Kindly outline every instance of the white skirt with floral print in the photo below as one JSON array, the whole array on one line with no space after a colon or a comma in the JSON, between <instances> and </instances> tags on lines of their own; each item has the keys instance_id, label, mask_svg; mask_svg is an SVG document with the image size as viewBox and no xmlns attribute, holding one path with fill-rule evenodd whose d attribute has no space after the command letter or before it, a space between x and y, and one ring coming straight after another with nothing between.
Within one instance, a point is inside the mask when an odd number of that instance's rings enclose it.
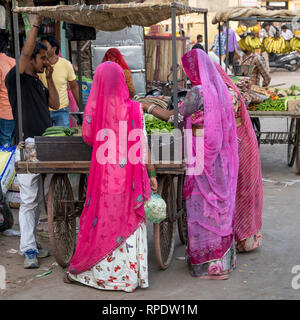
<instances>
[{"instance_id":1,"label":"white skirt with floral print","mask_svg":"<svg viewBox=\"0 0 300 320\"><path fill-rule=\"evenodd\" d=\"M92 269L77 275L68 274L71 279L95 288L105 290L120 290L128 292L134 292L137 287L146 288L149 286L148 281L148 267L147 256L148 252L147 247L147 233L146 224L142 223L133 235L126 240L123 245L118 248L109 256L96 265Z\"/></svg>"}]
</instances>

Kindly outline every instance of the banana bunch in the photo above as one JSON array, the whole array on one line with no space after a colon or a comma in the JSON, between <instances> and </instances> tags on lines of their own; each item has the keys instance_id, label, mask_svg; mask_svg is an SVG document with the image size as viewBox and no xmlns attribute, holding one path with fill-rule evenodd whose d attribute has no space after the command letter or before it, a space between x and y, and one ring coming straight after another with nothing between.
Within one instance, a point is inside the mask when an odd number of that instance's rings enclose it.
<instances>
[{"instance_id":1,"label":"banana bunch","mask_svg":"<svg viewBox=\"0 0 300 320\"><path fill-rule=\"evenodd\" d=\"M239 35L242 34L247 31L247 27L245 26L240 26L236 29L236 33Z\"/></svg>"},{"instance_id":2,"label":"banana bunch","mask_svg":"<svg viewBox=\"0 0 300 320\"><path fill-rule=\"evenodd\" d=\"M256 37L254 36L250 36L250 35L246 37L245 40L246 45L252 49L259 49L261 48L261 44L260 40Z\"/></svg>"},{"instance_id":3,"label":"banana bunch","mask_svg":"<svg viewBox=\"0 0 300 320\"><path fill-rule=\"evenodd\" d=\"M250 31L256 34L260 32L261 31L261 27L259 23L258 24L250 28Z\"/></svg>"},{"instance_id":4,"label":"banana bunch","mask_svg":"<svg viewBox=\"0 0 300 320\"><path fill-rule=\"evenodd\" d=\"M277 38L272 37L268 37L263 40L263 50L267 52L268 53L273 53L278 54L287 52L286 51L286 43L283 37Z\"/></svg>"},{"instance_id":5,"label":"banana bunch","mask_svg":"<svg viewBox=\"0 0 300 320\"><path fill-rule=\"evenodd\" d=\"M291 47L290 40L285 40L285 48L283 53L288 53L292 51L293 51Z\"/></svg>"},{"instance_id":6,"label":"banana bunch","mask_svg":"<svg viewBox=\"0 0 300 320\"><path fill-rule=\"evenodd\" d=\"M247 39L243 38L238 41L239 46L242 51L252 51L252 49L247 45L245 40Z\"/></svg>"},{"instance_id":7,"label":"banana bunch","mask_svg":"<svg viewBox=\"0 0 300 320\"><path fill-rule=\"evenodd\" d=\"M300 39L296 37L294 37L294 38L290 40L290 46L292 51L300 51Z\"/></svg>"}]
</instances>

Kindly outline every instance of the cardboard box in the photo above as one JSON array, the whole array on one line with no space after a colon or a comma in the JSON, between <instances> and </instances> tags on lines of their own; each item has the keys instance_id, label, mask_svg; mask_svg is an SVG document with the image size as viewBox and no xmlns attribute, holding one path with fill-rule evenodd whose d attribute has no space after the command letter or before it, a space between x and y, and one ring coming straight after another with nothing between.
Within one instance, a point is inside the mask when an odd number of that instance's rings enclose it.
<instances>
[{"instance_id":1,"label":"cardboard box","mask_svg":"<svg viewBox=\"0 0 300 320\"><path fill-rule=\"evenodd\" d=\"M300 99L296 99L298 100L289 100L288 103L288 111L295 112L300 112Z\"/></svg>"}]
</instances>

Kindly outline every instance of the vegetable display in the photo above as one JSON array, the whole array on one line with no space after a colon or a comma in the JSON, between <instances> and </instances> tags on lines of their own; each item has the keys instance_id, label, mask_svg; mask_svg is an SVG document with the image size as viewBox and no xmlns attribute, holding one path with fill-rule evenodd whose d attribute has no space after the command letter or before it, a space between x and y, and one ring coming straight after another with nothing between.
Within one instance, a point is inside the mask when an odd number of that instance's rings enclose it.
<instances>
[{"instance_id":1,"label":"vegetable display","mask_svg":"<svg viewBox=\"0 0 300 320\"><path fill-rule=\"evenodd\" d=\"M42 136L48 137L61 136L70 136L74 135L75 131L74 129L66 128L68 127L58 126L54 126L46 129Z\"/></svg>"},{"instance_id":2,"label":"vegetable display","mask_svg":"<svg viewBox=\"0 0 300 320\"><path fill-rule=\"evenodd\" d=\"M275 99L270 98L257 105L250 105L248 109L252 111L285 111L285 103L286 99L285 98L281 98Z\"/></svg>"},{"instance_id":3,"label":"vegetable display","mask_svg":"<svg viewBox=\"0 0 300 320\"><path fill-rule=\"evenodd\" d=\"M147 134L154 134L171 133L174 128L174 125L171 123L160 120L152 115L150 114L145 114L144 117L146 126L146 130Z\"/></svg>"}]
</instances>

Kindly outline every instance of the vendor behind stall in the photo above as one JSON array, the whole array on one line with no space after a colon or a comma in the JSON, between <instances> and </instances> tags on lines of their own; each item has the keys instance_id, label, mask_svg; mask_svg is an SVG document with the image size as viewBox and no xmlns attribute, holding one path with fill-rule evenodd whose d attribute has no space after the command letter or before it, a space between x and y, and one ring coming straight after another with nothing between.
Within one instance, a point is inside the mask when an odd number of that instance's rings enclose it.
<instances>
[{"instance_id":1,"label":"vendor behind stall","mask_svg":"<svg viewBox=\"0 0 300 320\"><path fill-rule=\"evenodd\" d=\"M53 67L53 80L59 94L60 106L59 110L54 110L50 109L50 114L52 121L53 125L60 126L69 127L70 124L69 119L69 106L70 102L68 96L68 85L71 90L74 98L75 98L77 105L79 105L79 90L78 85L76 80L76 76L71 63L67 60L59 56L59 52L60 48L59 43L56 37L52 35L42 36L41 42L48 48L47 52L50 65ZM47 88L47 81L45 72L39 75L39 78Z\"/></svg>"},{"instance_id":2,"label":"vendor behind stall","mask_svg":"<svg viewBox=\"0 0 300 320\"><path fill-rule=\"evenodd\" d=\"M53 69L49 64L47 54L47 48L40 42L36 42L39 28L42 21L41 17L37 16L34 25L30 32L22 50L19 62L19 66L21 89L22 122L23 128L23 136L21 140L36 136L40 136L44 133L45 129L52 125L49 110L49 105L54 109L59 109L59 97L52 78ZM40 206L42 204L41 177L39 174L18 174L18 178L20 190L21 204L19 212L19 222L21 234L20 245L20 253L25 255L24 268L37 268L39 265L37 258L42 258L49 255L48 251L43 249L38 245L36 235L36 228L39 220ZM18 123L18 110L16 84L16 67L13 67L7 74L5 81L17 131L16 138L19 144ZM37 73L43 73L46 68L46 74L48 90L38 78ZM17 149L16 160L20 160L20 153Z\"/></svg>"},{"instance_id":3,"label":"vendor behind stall","mask_svg":"<svg viewBox=\"0 0 300 320\"><path fill-rule=\"evenodd\" d=\"M271 77L269 72L268 71L264 58L258 55L257 53L245 50L243 53L241 60L241 65L250 65L255 66L253 71L252 74L251 80L251 84L254 85L260 86L261 84L261 76L263 79L262 87L266 87L270 84L271 80Z\"/></svg>"}]
</instances>

